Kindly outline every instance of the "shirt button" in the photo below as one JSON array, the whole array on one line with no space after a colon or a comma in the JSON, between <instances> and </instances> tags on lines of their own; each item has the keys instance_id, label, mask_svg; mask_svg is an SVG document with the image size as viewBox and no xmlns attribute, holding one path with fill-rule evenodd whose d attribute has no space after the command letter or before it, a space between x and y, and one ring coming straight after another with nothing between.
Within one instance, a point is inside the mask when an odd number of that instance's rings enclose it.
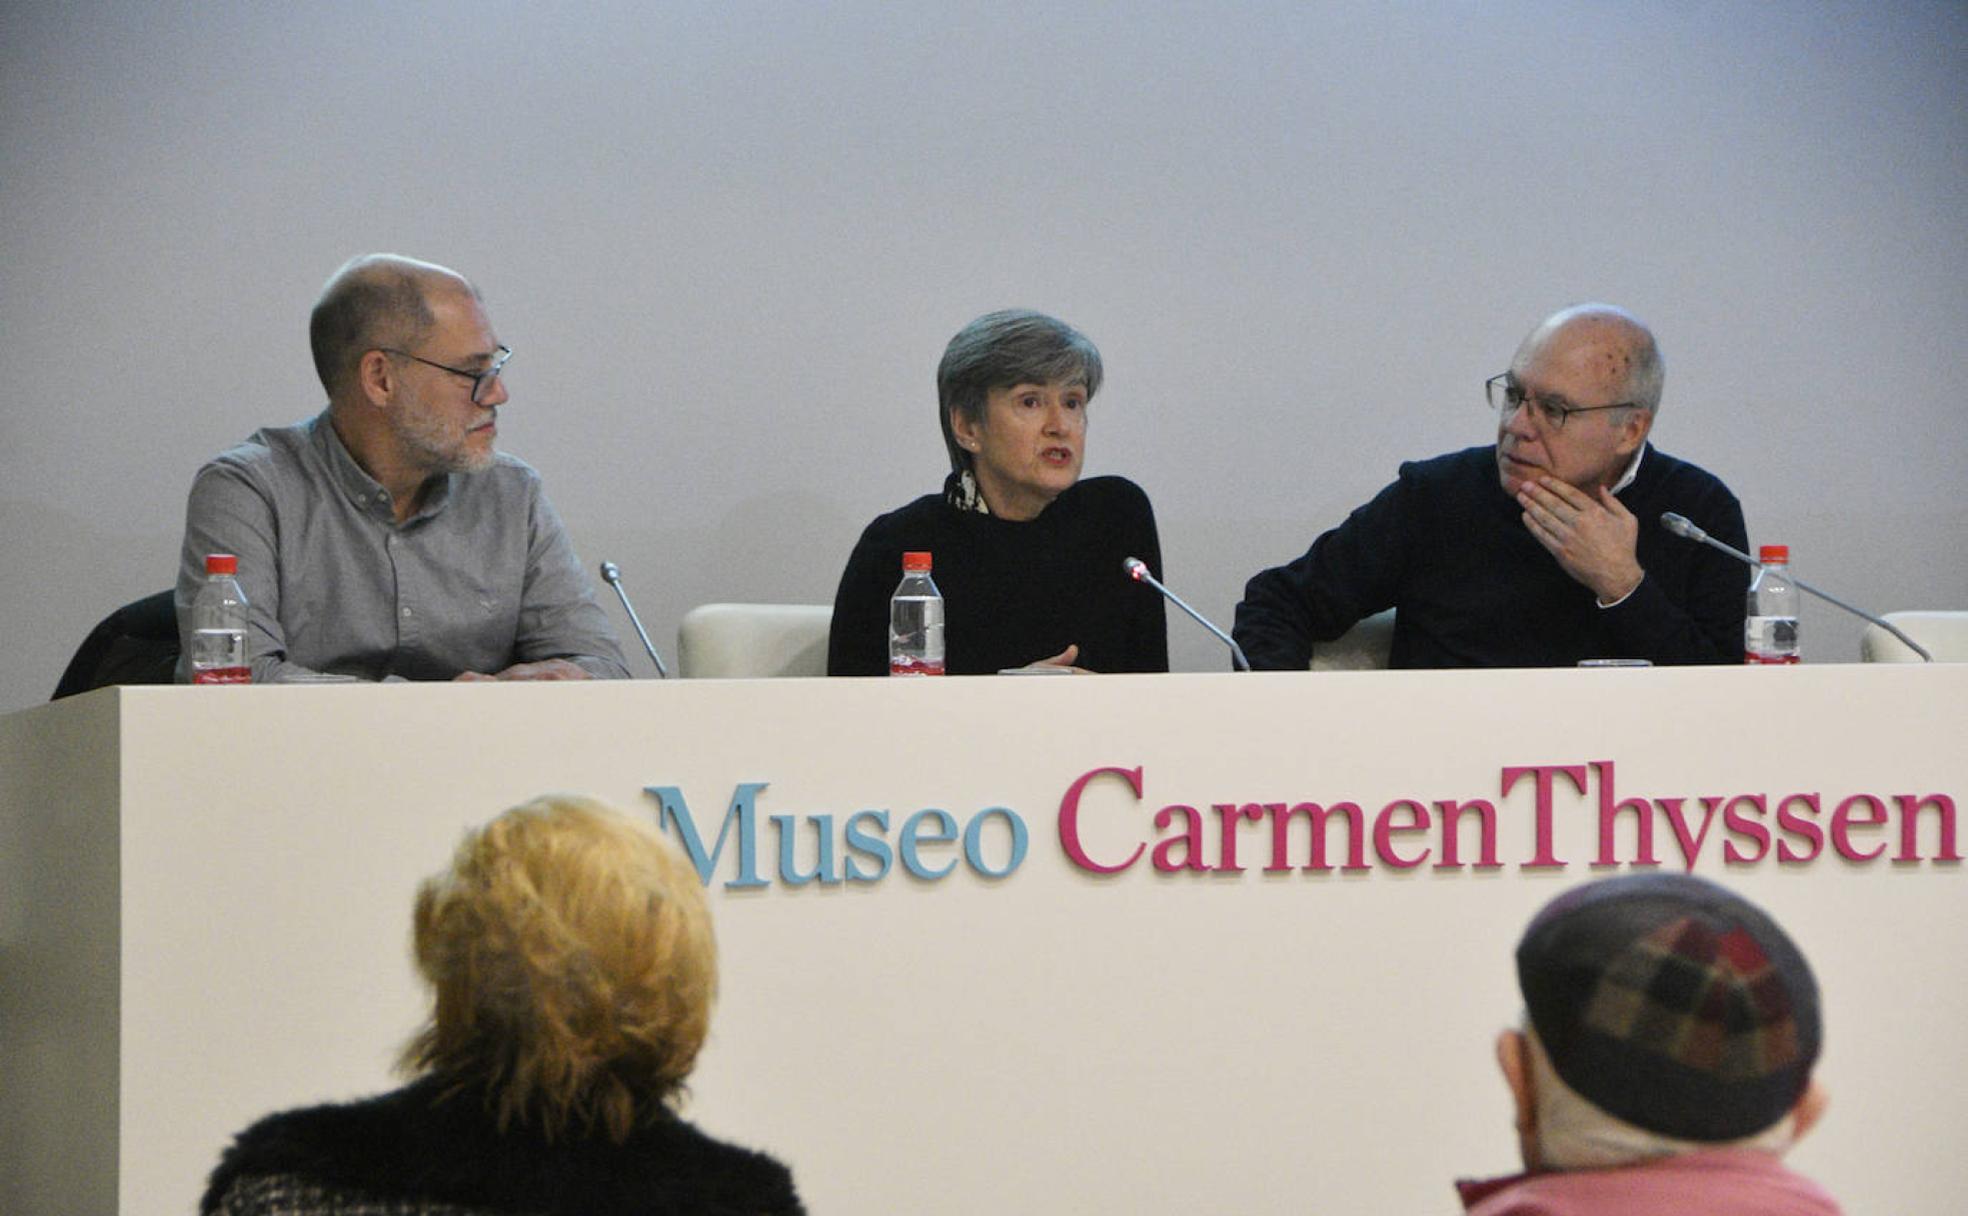
<instances>
[{"instance_id":1,"label":"shirt button","mask_svg":"<svg viewBox=\"0 0 1968 1216\"><path fill-rule=\"evenodd\" d=\"M403 617L408 618L413 615L413 610L409 607L405 607L400 611Z\"/></svg>"}]
</instances>

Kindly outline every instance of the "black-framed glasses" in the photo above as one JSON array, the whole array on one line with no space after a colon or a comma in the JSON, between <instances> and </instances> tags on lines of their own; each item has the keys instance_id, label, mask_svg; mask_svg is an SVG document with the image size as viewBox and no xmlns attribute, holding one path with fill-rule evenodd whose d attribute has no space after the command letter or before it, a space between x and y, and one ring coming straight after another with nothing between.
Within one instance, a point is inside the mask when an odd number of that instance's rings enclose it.
<instances>
[{"instance_id":1,"label":"black-framed glasses","mask_svg":"<svg viewBox=\"0 0 1968 1216\"><path fill-rule=\"evenodd\" d=\"M1518 409L1528 404L1537 412L1537 416L1553 430L1561 430L1572 415L1609 410L1635 408L1637 403L1627 402L1585 407L1550 401L1527 393L1510 372L1491 377L1485 384L1486 396L1490 407L1504 417L1508 417Z\"/></svg>"},{"instance_id":2,"label":"black-framed glasses","mask_svg":"<svg viewBox=\"0 0 1968 1216\"><path fill-rule=\"evenodd\" d=\"M451 367L396 348L375 348L390 354L400 356L467 379L472 381L471 400L473 404L483 404L483 398L490 390L491 386L499 377L513 353L510 349L502 345L496 348L492 362L482 371Z\"/></svg>"}]
</instances>

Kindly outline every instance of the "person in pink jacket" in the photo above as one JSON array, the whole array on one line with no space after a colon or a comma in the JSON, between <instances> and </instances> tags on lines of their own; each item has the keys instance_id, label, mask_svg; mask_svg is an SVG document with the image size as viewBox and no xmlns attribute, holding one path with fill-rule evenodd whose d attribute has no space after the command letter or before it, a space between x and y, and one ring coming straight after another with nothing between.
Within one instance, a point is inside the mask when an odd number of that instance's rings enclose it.
<instances>
[{"instance_id":1,"label":"person in pink jacket","mask_svg":"<svg viewBox=\"0 0 1968 1216\"><path fill-rule=\"evenodd\" d=\"M1585 884L1554 899L1530 923L1516 951L1518 978L1527 1011L1524 1026L1499 1035L1497 1059L1514 1099L1524 1174L1456 1184L1469 1216L1643 1216L1695 1212L1710 1216L1835 1216L1841 1209L1822 1187L1783 1164L1782 1156L1822 1115L1827 1097L1811 1075L1821 1047L1822 1025L1816 982L1801 952L1769 915L1719 885L1687 875L1631 875Z\"/></svg>"}]
</instances>

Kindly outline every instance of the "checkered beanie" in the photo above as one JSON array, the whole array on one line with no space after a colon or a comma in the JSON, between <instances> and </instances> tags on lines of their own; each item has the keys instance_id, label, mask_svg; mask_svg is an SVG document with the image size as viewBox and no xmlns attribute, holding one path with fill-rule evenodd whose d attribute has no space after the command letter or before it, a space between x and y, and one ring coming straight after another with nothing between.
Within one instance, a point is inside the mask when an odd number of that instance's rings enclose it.
<instances>
[{"instance_id":1,"label":"checkered beanie","mask_svg":"<svg viewBox=\"0 0 1968 1216\"><path fill-rule=\"evenodd\" d=\"M1759 909L1714 883L1686 875L1630 875L1582 885L1553 900L1530 923L1516 951L1518 975L1529 1016L1560 1078L1594 1105L1635 1126L1678 1139L1717 1143L1748 1137L1779 1121L1800 1099L1821 1046L1821 1024L1816 984L1806 961L1782 930Z\"/></svg>"}]
</instances>

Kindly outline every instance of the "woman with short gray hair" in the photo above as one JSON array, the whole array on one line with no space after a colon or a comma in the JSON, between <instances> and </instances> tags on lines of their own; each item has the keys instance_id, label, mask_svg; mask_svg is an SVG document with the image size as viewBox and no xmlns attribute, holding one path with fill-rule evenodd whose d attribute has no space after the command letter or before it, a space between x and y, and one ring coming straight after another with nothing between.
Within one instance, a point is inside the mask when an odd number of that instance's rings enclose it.
<instances>
[{"instance_id":1,"label":"woman with short gray hair","mask_svg":"<svg viewBox=\"0 0 1968 1216\"><path fill-rule=\"evenodd\" d=\"M1160 598L1125 575L1122 562L1136 556L1159 574L1162 560L1152 508L1141 488L1118 476L1081 479L1090 402L1103 381L1101 354L1087 337L1057 318L1026 310L1006 310L981 316L952 337L937 371L939 420L953 468L941 490L875 519L864 531L843 572L834 608L827 670L834 675L887 675L888 602L901 575L904 552L928 551L945 603L947 673L982 674L1015 669L1074 671L1167 671L1165 612Z\"/></svg>"}]
</instances>

